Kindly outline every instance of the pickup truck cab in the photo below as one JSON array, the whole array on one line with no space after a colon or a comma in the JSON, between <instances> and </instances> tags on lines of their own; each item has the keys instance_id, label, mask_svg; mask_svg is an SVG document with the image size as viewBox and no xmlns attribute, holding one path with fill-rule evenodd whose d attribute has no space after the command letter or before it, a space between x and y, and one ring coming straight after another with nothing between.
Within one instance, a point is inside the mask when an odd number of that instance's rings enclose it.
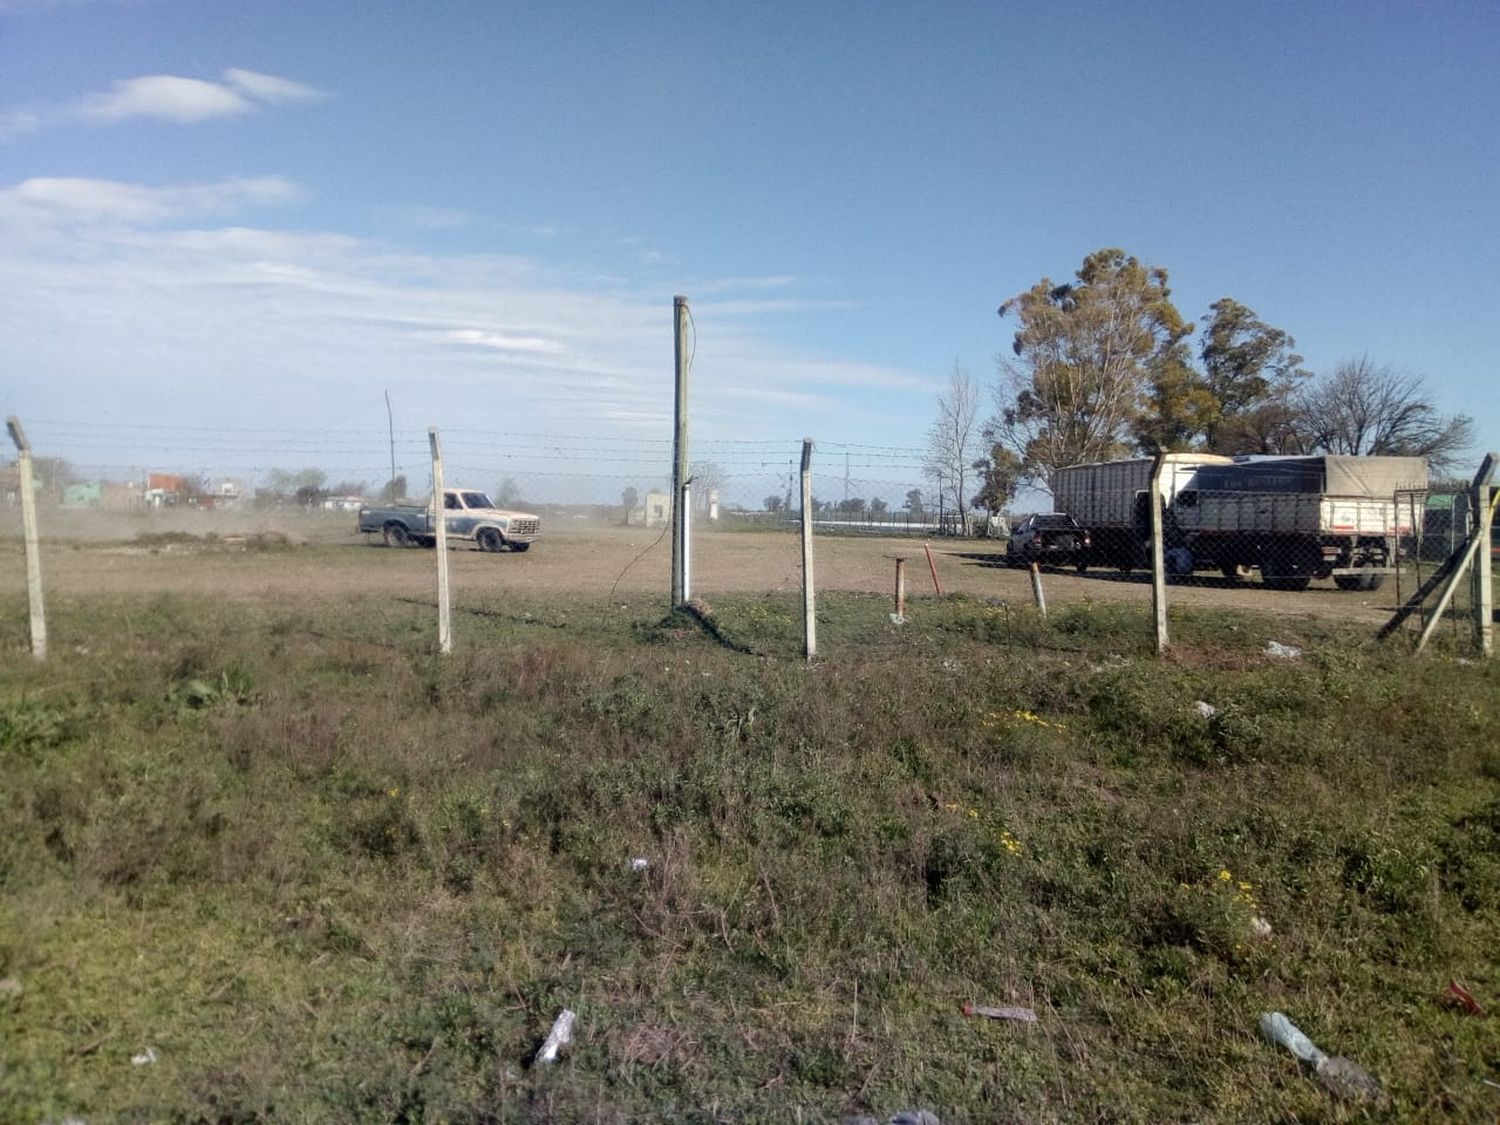
<instances>
[{"instance_id":1,"label":"pickup truck cab","mask_svg":"<svg viewBox=\"0 0 1500 1125\"><path fill-rule=\"evenodd\" d=\"M534 514L498 508L485 492L454 488L443 491L445 529L448 536L472 541L483 551L497 552L506 549L524 553L540 535L540 517ZM358 531L366 534L381 533L387 545L395 547L435 546L434 504L430 499L425 505L401 504L385 507L362 507L358 514Z\"/></svg>"}]
</instances>

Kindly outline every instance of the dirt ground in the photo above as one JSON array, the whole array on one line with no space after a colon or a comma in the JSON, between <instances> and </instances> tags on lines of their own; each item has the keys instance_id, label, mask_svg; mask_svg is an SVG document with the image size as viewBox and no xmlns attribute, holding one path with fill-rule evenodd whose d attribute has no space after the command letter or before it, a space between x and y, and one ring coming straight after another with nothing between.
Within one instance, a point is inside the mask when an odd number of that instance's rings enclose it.
<instances>
[{"instance_id":1,"label":"dirt ground","mask_svg":"<svg viewBox=\"0 0 1500 1125\"><path fill-rule=\"evenodd\" d=\"M264 602L335 599L353 592L388 592L393 596L432 597L436 585L432 551L387 548L352 531L353 516L257 517L199 516L197 522L180 516L143 522L139 517L44 523L43 564L45 587L53 597L171 592ZM462 544L450 554L454 601L461 603L465 590L603 598L667 595L670 585L670 542L659 530L580 524L544 529L544 538L528 553L483 554ZM794 591L800 588L800 542L794 534L772 531L742 532L696 532L691 553L691 584L694 595ZM1173 605L1231 607L1249 611L1380 624L1390 615L1396 598L1390 585L1376 593L1343 592L1322 581L1303 592L1270 591L1255 578L1239 583L1206 576L1169 589ZM821 537L816 540L814 569L818 589L892 593L896 557L906 557L908 596L932 594L932 581L921 542L909 539ZM932 543L937 574L945 590L1029 605L1032 596L1028 573L1004 567L1003 545L984 540ZM1150 604L1149 584L1145 573L1044 571L1043 583L1048 605L1123 601ZM0 594L23 594L26 582L17 520L0 522ZM245 551L232 537L266 530L287 535L296 549ZM134 536L172 530L221 536L216 542L141 546Z\"/></svg>"}]
</instances>

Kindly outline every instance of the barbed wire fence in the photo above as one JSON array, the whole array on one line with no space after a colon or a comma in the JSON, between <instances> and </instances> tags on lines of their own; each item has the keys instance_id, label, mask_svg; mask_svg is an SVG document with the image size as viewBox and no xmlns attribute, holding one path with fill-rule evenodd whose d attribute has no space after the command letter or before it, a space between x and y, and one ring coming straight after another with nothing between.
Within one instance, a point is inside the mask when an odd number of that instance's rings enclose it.
<instances>
[{"instance_id":1,"label":"barbed wire fence","mask_svg":"<svg viewBox=\"0 0 1500 1125\"><path fill-rule=\"evenodd\" d=\"M430 490L430 459L426 431L242 428L40 419L29 422L38 499L53 510L42 536L79 537L87 516L113 512L124 517L103 535L122 535L170 514L211 526L208 512L227 519L319 520L393 497L422 501ZM1294 595L1322 590L1350 596L1349 606L1397 608L1435 575L1475 533L1474 487L1464 483L1408 486L1344 497L1302 485L1217 487L1209 473L1161 501L1162 551L1170 604L1196 604L1188 589L1242 591L1231 603L1295 611ZM1012 603L1031 603L1042 589L1003 571L1036 567L1054 604L1095 600L1150 602L1153 546L1144 488L1102 484L1081 493L1055 492L1056 514L1017 515L995 528L981 513L956 511L951 491L930 475L926 451L920 447L827 441L816 443L812 510L815 535L942 538L952 567L973 567L972 589ZM442 431L448 485L487 491L500 506L539 512L549 533L615 527L662 527L670 517L672 442L666 435L512 433L459 427ZM773 531L795 536L800 522L798 470L801 439L719 439L696 440L691 446L692 532ZM1475 613L1477 583L1459 583L1443 613L1443 627L1457 638ZM18 506L17 482L0 475L0 508ZM1404 625L1414 633L1426 627L1429 609L1420 606ZM885 581L871 578L871 592L885 592Z\"/></svg>"}]
</instances>

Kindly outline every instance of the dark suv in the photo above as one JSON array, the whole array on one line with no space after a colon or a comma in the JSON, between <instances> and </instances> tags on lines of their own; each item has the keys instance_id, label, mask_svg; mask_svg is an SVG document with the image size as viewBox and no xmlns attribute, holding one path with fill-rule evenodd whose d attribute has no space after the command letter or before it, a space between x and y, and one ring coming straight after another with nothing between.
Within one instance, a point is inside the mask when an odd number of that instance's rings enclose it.
<instances>
[{"instance_id":1,"label":"dark suv","mask_svg":"<svg viewBox=\"0 0 1500 1125\"><path fill-rule=\"evenodd\" d=\"M1088 532L1069 515L1057 513L1041 513L1027 516L1013 527L1007 546L1007 563L1013 566L1028 566L1032 563L1064 565L1072 563L1081 570L1087 567L1090 539Z\"/></svg>"}]
</instances>

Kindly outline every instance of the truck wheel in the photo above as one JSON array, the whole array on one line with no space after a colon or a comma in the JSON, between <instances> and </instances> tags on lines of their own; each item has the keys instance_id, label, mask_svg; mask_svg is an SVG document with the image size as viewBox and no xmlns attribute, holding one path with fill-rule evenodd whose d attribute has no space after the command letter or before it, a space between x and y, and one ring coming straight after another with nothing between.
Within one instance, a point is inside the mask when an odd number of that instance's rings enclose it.
<instances>
[{"instance_id":1,"label":"truck wheel","mask_svg":"<svg viewBox=\"0 0 1500 1125\"><path fill-rule=\"evenodd\" d=\"M1335 575L1334 580L1337 588L1345 591L1355 591L1372 592L1379 589L1383 584L1385 576L1381 574L1352 574L1350 575ZM1364 565L1356 563L1356 567Z\"/></svg>"},{"instance_id":2,"label":"truck wheel","mask_svg":"<svg viewBox=\"0 0 1500 1125\"><path fill-rule=\"evenodd\" d=\"M500 552L504 546L504 540L499 531L493 528L486 527L480 529L476 536L477 545L481 551L490 552Z\"/></svg>"},{"instance_id":3,"label":"truck wheel","mask_svg":"<svg viewBox=\"0 0 1500 1125\"><path fill-rule=\"evenodd\" d=\"M411 546L413 542L412 536L404 525L392 522L385 525L383 529L384 539L387 545L391 547L402 548Z\"/></svg>"},{"instance_id":4,"label":"truck wheel","mask_svg":"<svg viewBox=\"0 0 1500 1125\"><path fill-rule=\"evenodd\" d=\"M523 553L530 549L531 543L529 542L514 542L510 544L512 550L519 553Z\"/></svg>"}]
</instances>

